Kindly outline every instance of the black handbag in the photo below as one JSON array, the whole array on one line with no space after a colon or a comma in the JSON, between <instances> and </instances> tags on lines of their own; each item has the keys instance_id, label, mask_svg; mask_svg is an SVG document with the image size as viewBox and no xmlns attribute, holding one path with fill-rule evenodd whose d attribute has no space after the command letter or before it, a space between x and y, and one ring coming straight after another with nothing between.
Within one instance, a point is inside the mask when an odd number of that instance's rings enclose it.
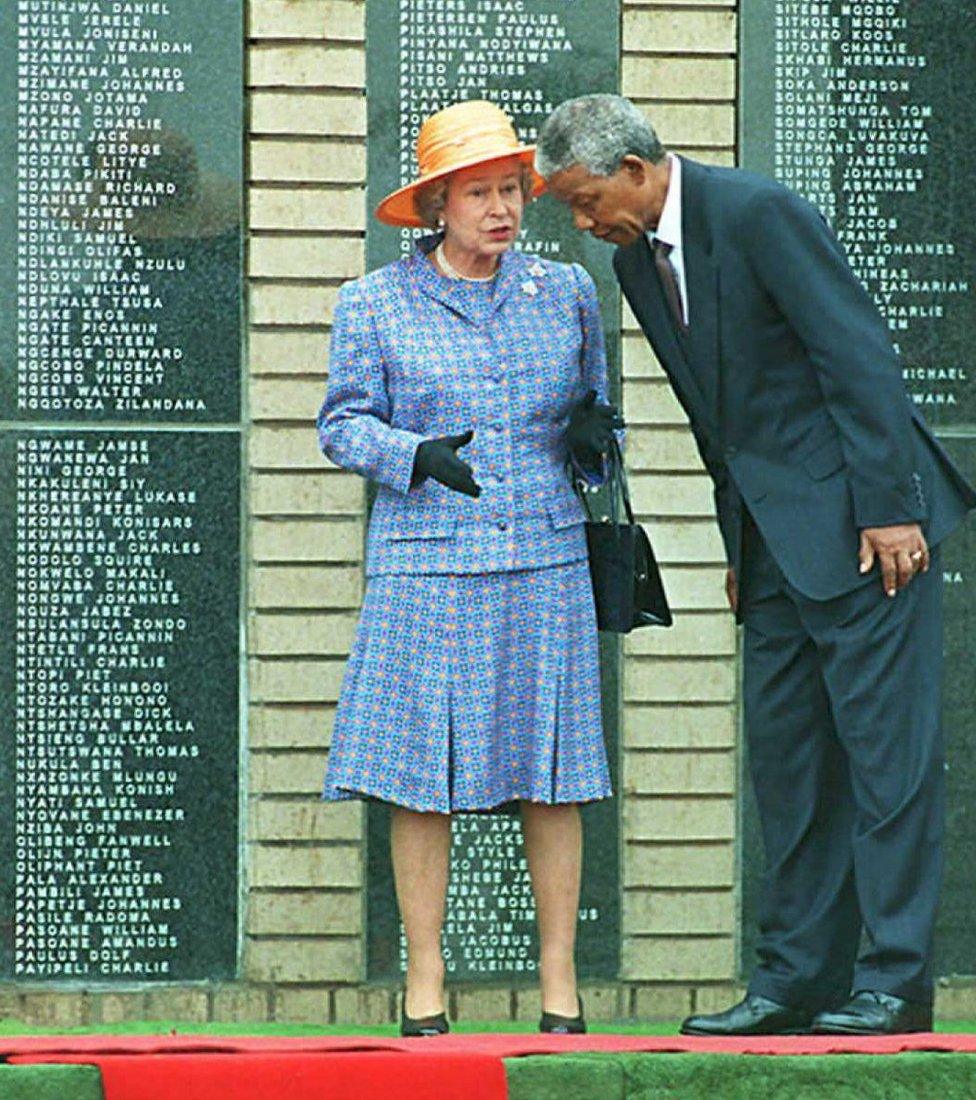
<instances>
[{"instance_id":1,"label":"black handbag","mask_svg":"<svg viewBox=\"0 0 976 1100\"><path fill-rule=\"evenodd\" d=\"M608 485L611 515L598 520L593 519L585 486L579 481L575 482L576 491L582 502L588 518L585 524L590 572L599 630L624 633L643 626L671 626L673 620L657 564L646 531L635 521L619 445L615 437L608 459ZM627 523L619 522L618 499L623 501Z\"/></svg>"}]
</instances>

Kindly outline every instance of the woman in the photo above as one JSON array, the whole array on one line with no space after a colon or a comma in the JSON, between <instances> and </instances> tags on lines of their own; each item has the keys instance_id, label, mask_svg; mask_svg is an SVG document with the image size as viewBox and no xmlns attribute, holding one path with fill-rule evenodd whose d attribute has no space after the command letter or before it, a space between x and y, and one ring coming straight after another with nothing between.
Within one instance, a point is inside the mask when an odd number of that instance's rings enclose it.
<instances>
[{"instance_id":1,"label":"woman","mask_svg":"<svg viewBox=\"0 0 976 1100\"><path fill-rule=\"evenodd\" d=\"M318 421L321 449L333 462L371 478L379 487L368 532L366 599L336 713L324 798L377 798L392 803L392 869L409 952L400 1030L405 1034L445 1033L442 938L452 814L519 803L540 931L543 1030L585 1031L573 960L581 858L579 804L611 795L601 728L597 640L581 507L567 477L567 458L596 482L618 418L613 407L594 401L606 393L606 367L595 288L584 270L513 253L525 203L544 186L531 167L533 147L520 146L508 116L486 101L455 104L425 121L418 139L419 179L384 199L375 214L389 225L439 227L412 255L346 285L340 293L333 328L328 391Z\"/></svg>"}]
</instances>

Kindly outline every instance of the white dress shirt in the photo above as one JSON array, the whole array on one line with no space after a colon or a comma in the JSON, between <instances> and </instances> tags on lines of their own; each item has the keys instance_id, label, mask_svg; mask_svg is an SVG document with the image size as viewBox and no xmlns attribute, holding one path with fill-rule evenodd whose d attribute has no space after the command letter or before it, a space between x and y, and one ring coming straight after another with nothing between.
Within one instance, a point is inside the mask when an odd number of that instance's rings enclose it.
<instances>
[{"instance_id":1,"label":"white dress shirt","mask_svg":"<svg viewBox=\"0 0 976 1100\"><path fill-rule=\"evenodd\" d=\"M669 259L674 269L678 286L683 319L686 327L689 323L688 299L682 240L682 202L681 171L682 167L680 158L667 153L671 171L668 190L657 228L645 235L652 247L656 238L671 247Z\"/></svg>"}]
</instances>

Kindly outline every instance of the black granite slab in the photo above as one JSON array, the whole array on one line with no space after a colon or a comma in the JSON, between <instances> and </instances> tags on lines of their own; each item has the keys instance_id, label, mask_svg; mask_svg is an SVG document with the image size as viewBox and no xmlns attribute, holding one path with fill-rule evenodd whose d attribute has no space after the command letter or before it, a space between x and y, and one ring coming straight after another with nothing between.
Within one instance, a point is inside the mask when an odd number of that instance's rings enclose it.
<instances>
[{"instance_id":1,"label":"black granite slab","mask_svg":"<svg viewBox=\"0 0 976 1100\"><path fill-rule=\"evenodd\" d=\"M240 545L239 499L240 443L237 432L58 432L0 432L0 619L0 877L0 975L18 981L230 979L237 964Z\"/></svg>"},{"instance_id":2,"label":"black granite slab","mask_svg":"<svg viewBox=\"0 0 976 1100\"><path fill-rule=\"evenodd\" d=\"M443 940L448 981L536 984L539 947L534 908L517 810L510 806L496 813L454 815L448 905ZM619 797L583 807L584 854L578 932L577 967L581 979L616 978L620 951ZM405 944L394 897L390 855L388 806L370 802L368 811L367 882L368 975L372 980L400 980L406 961ZM619 660L617 641L604 639L601 649L601 673L604 685L603 716L614 788L619 791L617 687Z\"/></svg>"},{"instance_id":3,"label":"black granite slab","mask_svg":"<svg viewBox=\"0 0 976 1100\"><path fill-rule=\"evenodd\" d=\"M976 377L971 335L976 327L976 295L971 277L976 259L976 235L969 167L974 124L967 93L976 61L976 10L964 0L935 5L919 0L892 0L880 5L831 0L811 5L800 0L757 0L742 11L740 143L742 166L777 177L816 203L833 222L857 272L886 315L911 394L970 478L976 473ZM976 791L972 746L976 725L976 666L972 651L976 546L971 520L944 547L946 689L944 715L949 763L948 867L937 941L937 972L976 974L976 943L968 916L975 886L970 853L976 837L970 808ZM751 792L742 791L741 830L743 881L742 968L748 973L754 960L756 899L763 854Z\"/></svg>"},{"instance_id":4,"label":"black granite slab","mask_svg":"<svg viewBox=\"0 0 976 1100\"><path fill-rule=\"evenodd\" d=\"M936 966L938 975L976 975L976 930L972 917L972 905L976 892L976 860L972 859L976 843L976 645L976 520L972 516L943 546L944 613L945 617L944 648L946 663L944 685L943 719L947 756L947 806L946 877L936 935ZM971 484L976 476L976 437L942 441Z\"/></svg>"},{"instance_id":5,"label":"black granite slab","mask_svg":"<svg viewBox=\"0 0 976 1100\"><path fill-rule=\"evenodd\" d=\"M388 193L415 177L414 147L420 123L430 114L459 100L488 98L508 111L524 144L533 142L551 109L565 98L592 92L619 91L619 1L602 4L597 19L588 5L548 0L523 0L517 5L476 0L441 5L422 0L367 0L368 170L367 201L370 211ZM528 878L522 861L520 828L515 816L473 815L457 820L445 942L450 980L535 982L538 950ZM580 973L587 977L616 977L619 964L619 803L617 799L584 809L585 855L578 956ZM581 262L596 280L603 311L613 394L619 399L619 290L611 268L611 248L573 229L567 211L545 196L527 208L518 248L562 262ZM388 812L383 806L370 805L368 835L368 974L375 979L399 978L402 948L389 859ZM601 639L604 726L615 783L619 740L619 645L615 638ZM370 217L367 228L367 265L372 269L412 251L415 232L384 226Z\"/></svg>"},{"instance_id":6,"label":"black granite slab","mask_svg":"<svg viewBox=\"0 0 976 1100\"><path fill-rule=\"evenodd\" d=\"M857 273L885 315L902 358L906 385L932 424L955 427L976 425L976 382L971 336L976 327L976 227L971 182L975 123L970 101L972 74L976 69L976 8L967 0L934 4L921 0L890 0L882 5L848 0L753 0L742 9L740 146L742 166L779 178L819 206L835 227Z\"/></svg>"},{"instance_id":7,"label":"black granite slab","mask_svg":"<svg viewBox=\"0 0 976 1100\"><path fill-rule=\"evenodd\" d=\"M208 0L208 4L59 4L44 0L12 0L0 7L0 243L7 261L0 273L0 419L22 421L233 422L239 419L242 352L243 0Z\"/></svg>"}]
</instances>

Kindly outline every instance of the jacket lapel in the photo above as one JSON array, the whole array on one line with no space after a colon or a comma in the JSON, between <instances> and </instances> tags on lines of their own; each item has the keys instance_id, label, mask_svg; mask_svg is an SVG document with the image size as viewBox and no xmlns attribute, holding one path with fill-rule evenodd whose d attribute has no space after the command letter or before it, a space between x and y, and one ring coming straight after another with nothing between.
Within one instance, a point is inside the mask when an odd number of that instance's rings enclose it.
<instances>
[{"instance_id":1,"label":"jacket lapel","mask_svg":"<svg viewBox=\"0 0 976 1100\"><path fill-rule=\"evenodd\" d=\"M705 394L696 377L676 332L654 263L649 243L642 234L634 243L617 251L614 262L621 286L636 317L666 371L671 378L678 396L686 410L713 426L714 418ZM689 311L693 327L696 323L694 299L689 293Z\"/></svg>"},{"instance_id":2,"label":"jacket lapel","mask_svg":"<svg viewBox=\"0 0 976 1100\"><path fill-rule=\"evenodd\" d=\"M411 258L412 272L415 286L421 293L445 306L453 312L467 320L478 323L480 319L474 315L470 307L471 299L463 293L464 283L443 277L436 269L432 258L428 255L433 249L424 247L428 239L424 239L419 244L418 249Z\"/></svg>"},{"instance_id":3,"label":"jacket lapel","mask_svg":"<svg viewBox=\"0 0 976 1100\"><path fill-rule=\"evenodd\" d=\"M693 161L682 158L682 246L684 254L686 284L688 289L690 325L689 336L692 361L709 401L709 407L715 418L719 417L720 383L719 309L719 270L713 254L713 239L707 216L707 169Z\"/></svg>"},{"instance_id":4,"label":"jacket lapel","mask_svg":"<svg viewBox=\"0 0 976 1100\"><path fill-rule=\"evenodd\" d=\"M528 292L524 288L533 282L528 269L531 265L531 260L527 255L510 249L500 256L500 267L491 306L492 313L500 308L516 290L533 294L538 292L534 287Z\"/></svg>"},{"instance_id":5,"label":"jacket lapel","mask_svg":"<svg viewBox=\"0 0 976 1100\"><path fill-rule=\"evenodd\" d=\"M429 255L439 243L440 237L434 236L419 240L417 250L411 258L415 284L422 293L435 300L474 325L483 325L490 317L528 277L528 262L522 254L509 250L500 256L500 267L493 293L489 299L480 295L472 296L468 291L470 286L462 280L449 279L439 273Z\"/></svg>"}]
</instances>

